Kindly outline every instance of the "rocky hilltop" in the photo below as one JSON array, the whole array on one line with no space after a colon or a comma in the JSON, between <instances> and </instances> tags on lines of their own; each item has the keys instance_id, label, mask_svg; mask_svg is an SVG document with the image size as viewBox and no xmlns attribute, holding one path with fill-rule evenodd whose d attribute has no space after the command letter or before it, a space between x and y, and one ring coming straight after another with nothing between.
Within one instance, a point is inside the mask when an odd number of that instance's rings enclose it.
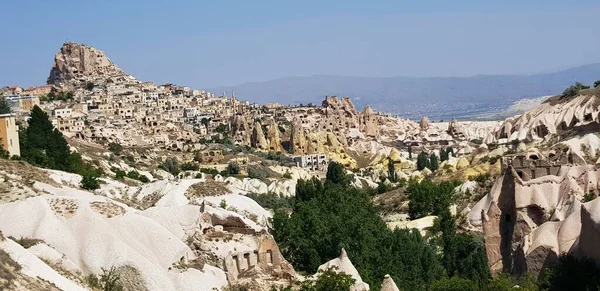
<instances>
[{"instance_id":1,"label":"rocky hilltop","mask_svg":"<svg viewBox=\"0 0 600 291\"><path fill-rule=\"evenodd\" d=\"M55 56L54 63L47 81L48 84L59 85L74 87L87 84L87 82L113 83L124 82L135 82L135 78L127 74L123 71L106 56L104 52L88 45L71 42L66 42Z\"/></svg>"},{"instance_id":2,"label":"rocky hilltop","mask_svg":"<svg viewBox=\"0 0 600 291\"><path fill-rule=\"evenodd\" d=\"M600 184L600 138L597 133L600 129L600 87L581 90L576 94L554 96L539 106L521 115L506 119L497 132L497 144L511 144L515 153L502 156L502 173L496 180L491 190L471 211L469 218L471 224L481 227L485 238L489 266L493 273L506 272L520 275L528 273L538 274L557 263L561 255L571 254L600 262L600 256L596 246L600 231L598 215Z\"/></svg>"},{"instance_id":3,"label":"rocky hilltop","mask_svg":"<svg viewBox=\"0 0 600 291\"><path fill-rule=\"evenodd\" d=\"M547 141L551 138L566 132L571 131L575 133L584 133L600 129L600 94L600 88L594 88L580 91L576 96L569 97L563 96L557 96L550 98L545 102L539 106L516 117L507 118L496 134L498 139L510 142L538 142Z\"/></svg>"}]
</instances>

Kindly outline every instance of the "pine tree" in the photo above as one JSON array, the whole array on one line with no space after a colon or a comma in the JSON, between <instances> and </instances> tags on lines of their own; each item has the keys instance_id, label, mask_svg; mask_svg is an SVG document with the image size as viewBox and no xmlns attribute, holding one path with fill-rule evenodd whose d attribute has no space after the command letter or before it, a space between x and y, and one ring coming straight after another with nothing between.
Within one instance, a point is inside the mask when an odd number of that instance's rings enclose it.
<instances>
[{"instance_id":1,"label":"pine tree","mask_svg":"<svg viewBox=\"0 0 600 291\"><path fill-rule=\"evenodd\" d=\"M44 167L67 171L71 171L71 161L70 157L71 153L68 144L59 130L54 128L47 114L39 107L35 106L30 115L27 128L21 136L20 145L23 159L34 165Z\"/></svg>"},{"instance_id":2,"label":"pine tree","mask_svg":"<svg viewBox=\"0 0 600 291\"><path fill-rule=\"evenodd\" d=\"M440 161L443 162L449 159L449 154L447 150L448 149L440 149L439 154L440 152Z\"/></svg>"},{"instance_id":3,"label":"pine tree","mask_svg":"<svg viewBox=\"0 0 600 291\"><path fill-rule=\"evenodd\" d=\"M349 181L344 169L342 165L341 164L334 161L333 161L329 163L326 175L326 180L335 184L347 184Z\"/></svg>"},{"instance_id":4,"label":"pine tree","mask_svg":"<svg viewBox=\"0 0 600 291\"><path fill-rule=\"evenodd\" d=\"M431 170L431 165L429 156L427 153L423 152L421 152L417 157L417 170L421 171L425 169L426 168L430 168Z\"/></svg>"},{"instance_id":5,"label":"pine tree","mask_svg":"<svg viewBox=\"0 0 600 291\"><path fill-rule=\"evenodd\" d=\"M4 96L0 96L0 114L7 114L12 112L12 110L9 104L6 100Z\"/></svg>"},{"instance_id":6,"label":"pine tree","mask_svg":"<svg viewBox=\"0 0 600 291\"><path fill-rule=\"evenodd\" d=\"M395 171L394 162L391 158L388 158L388 177L391 182L396 182L397 180L397 176Z\"/></svg>"},{"instance_id":7,"label":"pine tree","mask_svg":"<svg viewBox=\"0 0 600 291\"><path fill-rule=\"evenodd\" d=\"M439 167L438 159L436 155L434 154L432 154L430 158L430 167L429 167L431 171L436 171Z\"/></svg>"}]
</instances>

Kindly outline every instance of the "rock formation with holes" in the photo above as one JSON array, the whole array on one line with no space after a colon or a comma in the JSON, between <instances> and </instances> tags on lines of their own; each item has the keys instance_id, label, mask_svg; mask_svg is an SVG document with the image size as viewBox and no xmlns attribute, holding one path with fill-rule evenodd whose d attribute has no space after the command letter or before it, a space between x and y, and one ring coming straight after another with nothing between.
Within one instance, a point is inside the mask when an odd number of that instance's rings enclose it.
<instances>
[{"instance_id":1,"label":"rock formation with holes","mask_svg":"<svg viewBox=\"0 0 600 291\"><path fill-rule=\"evenodd\" d=\"M70 87L75 87L84 86L89 82L97 84L110 84L137 83L136 79L124 72L106 56L104 52L87 45L70 42L66 42L55 56L54 63L47 81L48 84L59 85L64 85Z\"/></svg>"},{"instance_id":2,"label":"rock formation with holes","mask_svg":"<svg viewBox=\"0 0 600 291\"><path fill-rule=\"evenodd\" d=\"M574 98L562 100L560 98L547 101L539 106L519 116L506 119L500 128L496 133L496 138L501 142L516 142L520 141L529 142L533 142L547 140L553 136L565 131L570 130L577 132L587 132L600 130L600 98L591 92L590 94L580 95Z\"/></svg>"},{"instance_id":3,"label":"rock formation with holes","mask_svg":"<svg viewBox=\"0 0 600 291\"><path fill-rule=\"evenodd\" d=\"M470 223L482 227L485 238L489 266L494 273L505 272L516 274L523 274L529 272L536 274L557 260L558 256L567 252L591 257L600 262L596 248L592 247L598 233L597 226L600 220L595 214L600 204L599 198L585 204L581 201L598 197L600 190L600 167L586 164L583 159L578 159L576 153L567 148L562 155L553 151L551 158L543 157L537 150L520 156L502 158L504 174L498 178L490 193L475 205L469 215Z\"/></svg>"}]
</instances>

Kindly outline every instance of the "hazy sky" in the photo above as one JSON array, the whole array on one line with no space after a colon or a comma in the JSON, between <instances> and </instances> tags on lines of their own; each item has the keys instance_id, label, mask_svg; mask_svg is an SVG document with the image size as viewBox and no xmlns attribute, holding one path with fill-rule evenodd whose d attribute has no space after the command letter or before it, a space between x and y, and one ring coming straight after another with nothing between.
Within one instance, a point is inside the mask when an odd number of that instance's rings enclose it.
<instances>
[{"instance_id":1,"label":"hazy sky","mask_svg":"<svg viewBox=\"0 0 600 291\"><path fill-rule=\"evenodd\" d=\"M345 1L322 0L286 1L282 0L198 1L105 1L19 0L2 2L0 61L0 85L37 85L45 83L54 55L65 41L83 42L101 49L124 70L142 80L183 84L201 88L266 80L289 76L328 75L381 76L461 76L479 74L517 74L552 71L578 65L600 62L600 44L599 29L600 1L509 0L485 1L444 0L436 1L397 0Z\"/></svg>"}]
</instances>

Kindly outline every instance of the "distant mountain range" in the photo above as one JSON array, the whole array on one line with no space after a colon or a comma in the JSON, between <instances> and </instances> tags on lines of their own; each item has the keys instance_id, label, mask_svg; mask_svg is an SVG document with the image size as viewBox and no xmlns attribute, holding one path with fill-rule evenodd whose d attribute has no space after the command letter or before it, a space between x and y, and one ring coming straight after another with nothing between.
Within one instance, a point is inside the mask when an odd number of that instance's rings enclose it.
<instances>
[{"instance_id":1,"label":"distant mountain range","mask_svg":"<svg viewBox=\"0 0 600 291\"><path fill-rule=\"evenodd\" d=\"M433 120L453 118L471 119L475 116L488 112L504 110L516 101L527 98L558 94L576 81L590 85L596 80L600 79L600 63L566 69L551 73L524 75L482 75L467 77L364 77L318 75L307 77L288 77L262 82L255 82L232 86L208 88L211 92L235 91L237 98L259 103L278 102L282 104L294 104L307 103L320 104L326 95L349 96L361 111L364 105L369 104L376 110L400 115L407 118L416 119L423 115L427 115Z\"/></svg>"}]
</instances>

